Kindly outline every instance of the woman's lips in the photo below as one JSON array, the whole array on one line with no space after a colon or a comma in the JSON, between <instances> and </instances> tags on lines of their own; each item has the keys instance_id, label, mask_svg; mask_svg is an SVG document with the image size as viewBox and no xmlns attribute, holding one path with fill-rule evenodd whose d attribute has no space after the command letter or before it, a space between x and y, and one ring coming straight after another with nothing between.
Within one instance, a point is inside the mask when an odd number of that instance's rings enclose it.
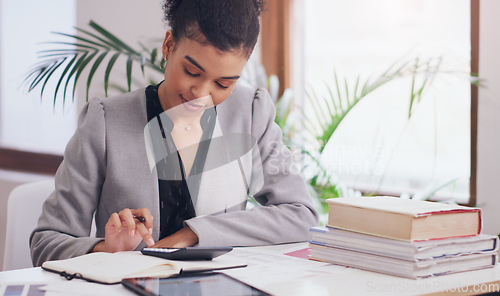
<instances>
[{"instance_id":1,"label":"woman's lips","mask_svg":"<svg viewBox=\"0 0 500 296\"><path fill-rule=\"evenodd\" d=\"M203 109L204 107L203 105L199 105L189 101L190 100L185 99L181 94L179 96L182 102L184 107L190 111L194 112Z\"/></svg>"}]
</instances>

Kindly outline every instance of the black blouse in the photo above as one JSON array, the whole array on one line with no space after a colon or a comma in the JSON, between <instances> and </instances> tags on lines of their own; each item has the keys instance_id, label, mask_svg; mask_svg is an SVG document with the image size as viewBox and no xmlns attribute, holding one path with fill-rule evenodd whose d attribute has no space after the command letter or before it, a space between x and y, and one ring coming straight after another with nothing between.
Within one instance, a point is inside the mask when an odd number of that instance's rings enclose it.
<instances>
[{"instance_id":1,"label":"black blouse","mask_svg":"<svg viewBox=\"0 0 500 296\"><path fill-rule=\"evenodd\" d=\"M160 218L160 232L159 239L162 239L176 232L184 227L183 222L196 216L195 210L192 197L197 197L201 180L201 173L203 169L208 150L215 125L216 113L216 107L205 110L200 120L203 133L188 180L190 185L189 188L187 182L182 161L171 135L174 124L168 116L162 115L160 121L160 116L164 111L160 103L158 95L158 87L161 83L155 86L151 85L146 88L147 110L148 122L152 120L158 120L161 131L167 151L169 151L169 155L156 164L158 178Z\"/></svg>"}]
</instances>

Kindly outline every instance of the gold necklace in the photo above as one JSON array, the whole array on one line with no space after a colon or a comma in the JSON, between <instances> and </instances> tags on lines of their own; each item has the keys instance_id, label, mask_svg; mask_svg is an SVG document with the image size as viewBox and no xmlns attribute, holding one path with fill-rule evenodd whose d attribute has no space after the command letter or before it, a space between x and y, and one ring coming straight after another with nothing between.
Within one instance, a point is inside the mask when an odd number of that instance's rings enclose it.
<instances>
[{"instance_id":1,"label":"gold necklace","mask_svg":"<svg viewBox=\"0 0 500 296\"><path fill-rule=\"evenodd\" d=\"M203 112L200 112L202 113L198 116L191 122L184 126L181 125L177 123L172 120L172 121L174 124L174 125L184 129L189 132L191 129L192 124L197 120L203 115Z\"/></svg>"}]
</instances>

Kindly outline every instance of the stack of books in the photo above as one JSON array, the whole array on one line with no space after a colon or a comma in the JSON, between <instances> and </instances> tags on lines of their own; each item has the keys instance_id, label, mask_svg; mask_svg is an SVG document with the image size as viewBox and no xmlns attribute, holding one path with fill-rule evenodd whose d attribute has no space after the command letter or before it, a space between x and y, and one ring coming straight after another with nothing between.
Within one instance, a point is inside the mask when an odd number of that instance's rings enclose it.
<instances>
[{"instance_id":1,"label":"stack of books","mask_svg":"<svg viewBox=\"0 0 500 296\"><path fill-rule=\"evenodd\" d=\"M328 200L329 214L327 227L314 227L310 229L310 242L311 252L310 259L342 265L414 279L493 267L497 261L498 237L481 233L481 210L477 208L423 201L390 197L342 197Z\"/></svg>"}]
</instances>

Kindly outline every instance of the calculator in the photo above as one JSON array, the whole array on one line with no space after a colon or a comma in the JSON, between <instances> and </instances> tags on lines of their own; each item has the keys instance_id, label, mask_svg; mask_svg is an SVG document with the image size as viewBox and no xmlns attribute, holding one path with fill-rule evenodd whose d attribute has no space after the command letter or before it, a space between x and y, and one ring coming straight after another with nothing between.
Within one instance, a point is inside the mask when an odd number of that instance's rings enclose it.
<instances>
[{"instance_id":1,"label":"calculator","mask_svg":"<svg viewBox=\"0 0 500 296\"><path fill-rule=\"evenodd\" d=\"M141 250L141 253L145 255L153 256L171 260L212 260L212 259L229 252L234 248L231 247L188 247L184 248L145 248Z\"/></svg>"}]
</instances>

